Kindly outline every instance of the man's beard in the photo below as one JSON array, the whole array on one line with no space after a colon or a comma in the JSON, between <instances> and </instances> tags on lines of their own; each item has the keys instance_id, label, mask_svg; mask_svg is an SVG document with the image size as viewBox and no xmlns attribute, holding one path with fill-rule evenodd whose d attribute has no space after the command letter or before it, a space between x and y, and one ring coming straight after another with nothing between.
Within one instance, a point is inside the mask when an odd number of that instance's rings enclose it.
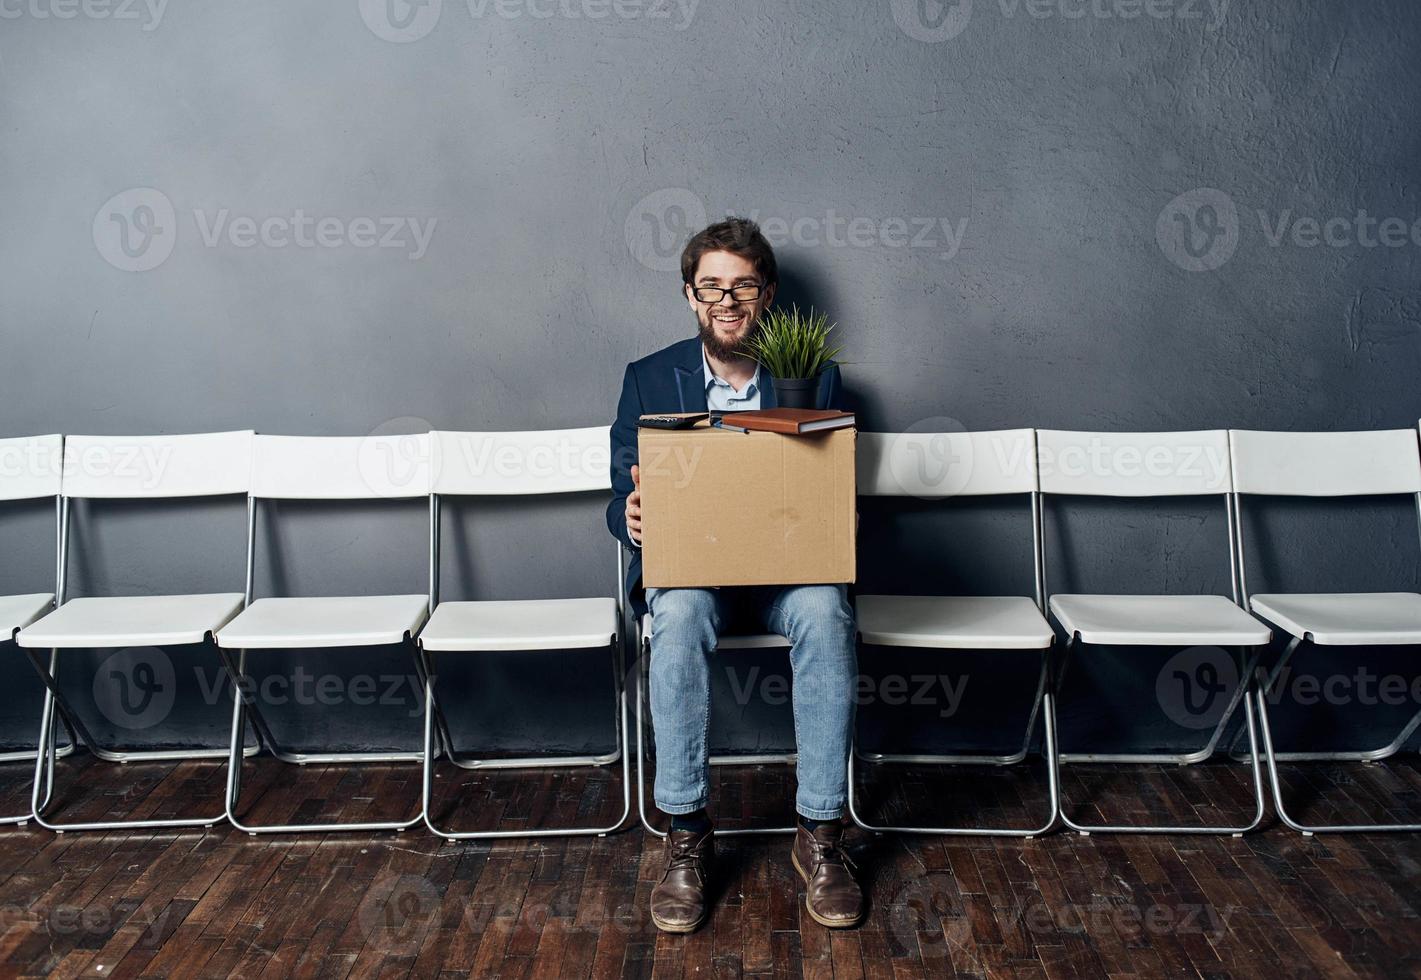
<instances>
[{"instance_id":1,"label":"man's beard","mask_svg":"<svg viewBox=\"0 0 1421 980\"><path fill-rule=\"evenodd\" d=\"M697 315L698 333L708 355L727 362L755 360L751 344L759 328L758 317L751 318L749 326L741 340L730 343L723 341L711 323L711 318L708 313L704 322Z\"/></svg>"}]
</instances>

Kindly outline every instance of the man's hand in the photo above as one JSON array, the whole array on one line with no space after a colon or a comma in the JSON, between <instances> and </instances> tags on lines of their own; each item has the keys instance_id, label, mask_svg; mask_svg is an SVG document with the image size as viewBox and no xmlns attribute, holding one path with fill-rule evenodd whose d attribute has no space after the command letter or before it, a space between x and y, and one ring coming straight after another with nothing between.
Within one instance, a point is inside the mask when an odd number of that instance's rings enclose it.
<instances>
[{"instance_id":1,"label":"man's hand","mask_svg":"<svg viewBox=\"0 0 1421 980\"><path fill-rule=\"evenodd\" d=\"M637 546L641 546L642 529L641 512L639 466L634 464L631 468L630 474L636 489L626 497L625 515L628 534Z\"/></svg>"}]
</instances>

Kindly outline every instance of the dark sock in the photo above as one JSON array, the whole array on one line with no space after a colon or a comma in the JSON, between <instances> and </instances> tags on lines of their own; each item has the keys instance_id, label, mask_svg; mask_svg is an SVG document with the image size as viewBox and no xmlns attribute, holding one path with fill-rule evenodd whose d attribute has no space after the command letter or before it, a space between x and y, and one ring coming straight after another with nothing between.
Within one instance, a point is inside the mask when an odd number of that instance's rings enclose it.
<instances>
[{"instance_id":1,"label":"dark sock","mask_svg":"<svg viewBox=\"0 0 1421 980\"><path fill-rule=\"evenodd\" d=\"M686 814L672 815L671 829L692 831L701 833L711 828L711 822L706 809L702 809Z\"/></svg>"},{"instance_id":2,"label":"dark sock","mask_svg":"<svg viewBox=\"0 0 1421 980\"><path fill-rule=\"evenodd\" d=\"M813 820L800 814L799 819L800 825L812 833L815 830L822 824L830 822L831 821L825 821Z\"/></svg>"}]
</instances>

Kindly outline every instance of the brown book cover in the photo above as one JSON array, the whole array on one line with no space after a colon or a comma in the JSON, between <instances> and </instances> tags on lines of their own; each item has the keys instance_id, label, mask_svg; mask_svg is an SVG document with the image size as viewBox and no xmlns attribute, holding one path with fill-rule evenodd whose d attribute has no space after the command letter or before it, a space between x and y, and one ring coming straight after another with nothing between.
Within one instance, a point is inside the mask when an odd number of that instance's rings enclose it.
<instances>
[{"instance_id":1,"label":"brown book cover","mask_svg":"<svg viewBox=\"0 0 1421 980\"><path fill-rule=\"evenodd\" d=\"M739 426L754 431L764 431L790 435L800 435L851 427L855 425L855 417L853 413L831 410L784 408L773 408L760 410L726 413L722 417L727 425Z\"/></svg>"}]
</instances>

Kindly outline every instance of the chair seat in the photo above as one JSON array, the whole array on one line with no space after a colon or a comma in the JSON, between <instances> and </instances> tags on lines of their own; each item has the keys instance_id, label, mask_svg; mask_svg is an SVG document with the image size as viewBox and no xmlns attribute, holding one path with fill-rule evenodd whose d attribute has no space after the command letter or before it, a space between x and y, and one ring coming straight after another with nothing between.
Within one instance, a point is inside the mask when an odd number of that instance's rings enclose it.
<instances>
[{"instance_id":1,"label":"chair seat","mask_svg":"<svg viewBox=\"0 0 1421 980\"><path fill-rule=\"evenodd\" d=\"M33 623L52 607L54 597L51 593L7 596L0 596L0 634L2 639L13 639L17 631Z\"/></svg>"},{"instance_id":2,"label":"chair seat","mask_svg":"<svg viewBox=\"0 0 1421 980\"><path fill-rule=\"evenodd\" d=\"M856 615L859 631L865 643L901 647L972 649L1043 649L1051 645L1054 635L1052 628L1031 599L1023 597L991 597L864 595L857 598Z\"/></svg>"},{"instance_id":3,"label":"chair seat","mask_svg":"<svg viewBox=\"0 0 1421 980\"><path fill-rule=\"evenodd\" d=\"M783 648L791 645L788 639L778 634L766 633L738 634L720 637L717 646L718 650L769 648ZM643 618L642 629L644 637L651 637L653 630L653 617L648 613Z\"/></svg>"},{"instance_id":4,"label":"chair seat","mask_svg":"<svg viewBox=\"0 0 1421 980\"><path fill-rule=\"evenodd\" d=\"M317 648L397 644L417 631L427 616L428 597L424 595L395 595L391 596L324 597L269 597L256 600L217 634L218 646L230 649Z\"/></svg>"},{"instance_id":5,"label":"chair seat","mask_svg":"<svg viewBox=\"0 0 1421 980\"><path fill-rule=\"evenodd\" d=\"M244 597L239 593L171 596L87 597L69 600L53 612L20 631L16 641L25 648L108 648L197 644L231 620L241 608Z\"/></svg>"},{"instance_id":6,"label":"chair seat","mask_svg":"<svg viewBox=\"0 0 1421 980\"><path fill-rule=\"evenodd\" d=\"M492 651L547 650L606 647L619 631L617 602L611 598L573 598L538 600L464 601L439 603L420 635L420 645L428 651Z\"/></svg>"},{"instance_id":7,"label":"chair seat","mask_svg":"<svg viewBox=\"0 0 1421 980\"><path fill-rule=\"evenodd\" d=\"M1356 645L1421 644L1421 593L1337 593L1333 594L1265 594L1252 596L1251 607L1256 613L1292 635L1306 639L1320 645Z\"/></svg>"},{"instance_id":8,"label":"chair seat","mask_svg":"<svg viewBox=\"0 0 1421 980\"><path fill-rule=\"evenodd\" d=\"M1269 629L1225 597L1212 595L1057 595L1050 599L1050 608L1066 632L1076 634L1086 643L1124 645L1189 645L1256 646L1266 644L1272 635Z\"/></svg>"}]
</instances>

